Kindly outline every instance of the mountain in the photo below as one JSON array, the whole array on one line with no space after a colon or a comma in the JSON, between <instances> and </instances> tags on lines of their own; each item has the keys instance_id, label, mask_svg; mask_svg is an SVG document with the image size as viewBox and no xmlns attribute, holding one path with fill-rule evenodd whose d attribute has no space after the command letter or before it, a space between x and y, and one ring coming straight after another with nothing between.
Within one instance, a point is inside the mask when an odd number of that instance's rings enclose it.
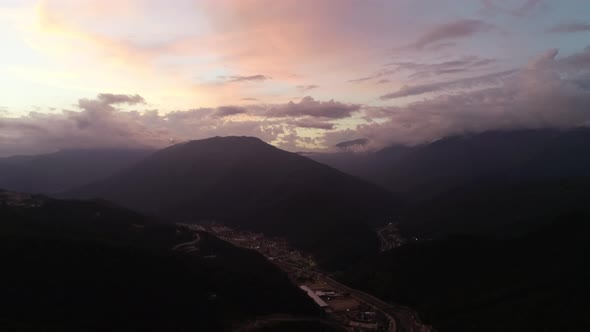
<instances>
[{"instance_id":1,"label":"mountain","mask_svg":"<svg viewBox=\"0 0 590 332\"><path fill-rule=\"evenodd\" d=\"M529 130L499 131L445 138L433 143L413 147L393 146L373 153L317 155L311 157L384 186L403 195L408 202L396 217L399 229L403 234L419 238L350 267L338 277L347 284L367 291L387 301L404 304L418 310L423 318L439 331L584 331L590 329L590 322L585 314L589 308L585 299L589 293L587 260L590 213L590 129L579 128L570 130Z\"/></svg>"},{"instance_id":2,"label":"mountain","mask_svg":"<svg viewBox=\"0 0 590 332\"><path fill-rule=\"evenodd\" d=\"M456 233L510 235L518 229L520 234L538 228L539 217L554 217L575 210L590 211L586 204L590 185L590 129L580 128L568 130L541 129L537 130L494 131L479 134L450 137L428 144L412 147L394 146L372 153L312 154L311 158L386 187L404 197L407 203L397 216L403 230L406 234L421 237L438 237Z\"/></svg>"},{"instance_id":3,"label":"mountain","mask_svg":"<svg viewBox=\"0 0 590 332\"><path fill-rule=\"evenodd\" d=\"M448 190L482 179L510 178L518 180L553 177L590 176L590 128L578 128L567 130L541 129L533 130L492 131L476 134L448 137L431 143L411 147L403 146L392 146L373 153L357 153L311 154L310 158L348 173L368 180L410 198L420 199L429 198Z\"/></svg>"},{"instance_id":4,"label":"mountain","mask_svg":"<svg viewBox=\"0 0 590 332\"><path fill-rule=\"evenodd\" d=\"M162 223L103 201L72 201L51 199L43 196L0 191L0 259L3 263L0 278L0 304L3 310L0 316L0 330L8 331L228 331L249 323L261 316L278 315L295 318L299 317L320 318L319 311L311 299L288 279L286 275L257 252L238 248L207 233L168 223ZM178 250L173 248L182 243L192 250Z\"/></svg>"},{"instance_id":5,"label":"mountain","mask_svg":"<svg viewBox=\"0 0 590 332\"><path fill-rule=\"evenodd\" d=\"M450 190L434 198L422 201L405 209L400 220L400 228L404 233L421 238L437 238L459 233L476 235L513 236L525 234L544 226L543 222L564 214L580 211L590 214L590 207L587 203L590 199L590 177L572 177L570 178L549 178L517 181L502 179L479 181Z\"/></svg>"},{"instance_id":6,"label":"mountain","mask_svg":"<svg viewBox=\"0 0 590 332\"><path fill-rule=\"evenodd\" d=\"M188 222L210 219L285 237L300 248L315 253L321 262L336 265L360 258L376 251L378 247L377 239L370 225L385 223L393 211L395 200L389 192L375 185L348 175L299 155L281 150L252 137L216 137L209 139L187 142L158 151L134 166L104 180L67 192L68 197L89 198L98 197L119 203L129 208L170 220Z\"/></svg>"},{"instance_id":7,"label":"mountain","mask_svg":"<svg viewBox=\"0 0 590 332\"><path fill-rule=\"evenodd\" d=\"M385 300L408 305L418 310L422 318L442 332L482 331L589 331L590 319L587 313L590 308L587 298L590 293L590 271L587 265L587 254L590 250L590 213L572 213L537 221L544 227L528 234L512 238L500 238L477 236L453 236L427 241L414 241L352 267L338 278L354 287L363 289Z\"/></svg>"},{"instance_id":8,"label":"mountain","mask_svg":"<svg viewBox=\"0 0 590 332\"><path fill-rule=\"evenodd\" d=\"M16 191L50 194L81 186L104 178L123 169L144 158L154 151L148 150L65 150L53 153L33 156L19 156L0 158L0 187Z\"/></svg>"}]
</instances>

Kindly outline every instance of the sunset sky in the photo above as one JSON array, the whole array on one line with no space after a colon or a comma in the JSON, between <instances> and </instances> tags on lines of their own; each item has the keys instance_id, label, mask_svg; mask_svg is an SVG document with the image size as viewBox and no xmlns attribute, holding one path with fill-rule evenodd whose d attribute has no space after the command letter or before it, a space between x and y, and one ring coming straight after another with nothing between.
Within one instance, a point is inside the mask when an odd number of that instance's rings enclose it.
<instances>
[{"instance_id":1,"label":"sunset sky","mask_svg":"<svg viewBox=\"0 0 590 332\"><path fill-rule=\"evenodd\" d=\"M494 129L590 126L590 6L587 0L166 0L84 0L80 1L52 0L39 1L1 0L0 11L0 155L24 154L78 148L165 146L174 142L220 135L250 135L291 151L324 149L344 140L369 138L369 150L392 144L417 144L450 135Z\"/></svg>"}]
</instances>

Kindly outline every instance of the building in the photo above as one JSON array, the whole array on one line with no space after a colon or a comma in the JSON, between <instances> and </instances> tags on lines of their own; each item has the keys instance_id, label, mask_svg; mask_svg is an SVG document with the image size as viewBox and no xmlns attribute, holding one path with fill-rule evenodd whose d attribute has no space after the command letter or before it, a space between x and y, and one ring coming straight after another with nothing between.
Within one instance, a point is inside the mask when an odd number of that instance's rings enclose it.
<instances>
[{"instance_id":1,"label":"building","mask_svg":"<svg viewBox=\"0 0 590 332\"><path fill-rule=\"evenodd\" d=\"M300 288L306 292L309 297L313 299L320 308L325 309L329 308L328 304L319 296L317 295L315 291L312 290L308 287L304 285L300 286Z\"/></svg>"}]
</instances>

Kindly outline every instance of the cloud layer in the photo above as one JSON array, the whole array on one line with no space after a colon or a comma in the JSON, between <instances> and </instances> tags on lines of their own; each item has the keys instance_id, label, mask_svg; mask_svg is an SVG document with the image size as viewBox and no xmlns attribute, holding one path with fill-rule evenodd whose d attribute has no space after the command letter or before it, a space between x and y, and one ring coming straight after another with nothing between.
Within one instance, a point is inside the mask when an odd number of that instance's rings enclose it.
<instances>
[{"instance_id":1,"label":"cloud layer","mask_svg":"<svg viewBox=\"0 0 590 332\"><path fill-rule=\"evenodd\" d=\"M412 46L420 49L433 44L446 41L469 37L479 33L486 32L492 30L494 26L481 20L467 19L463 19L435 26L419 38Z\"/></svg>"},{"instance_id":2,"label":"cloud layer","mask_svg":"<svg viewBox=\"0 0 590 332\"><path fill-rule=\"evenodd\" d=\"M219 135L246 135L255 136L284 148L295 150L329 147L343 141L361 138L369 139L362 149L375 149L391 144L419 144L452 135L502 129L539 128L566 128L590 125L590 47L571 55L560 58L556 49L549 50L532 59L519 69L504 71L457 80L404 88L381 98L390 99L437 91L438 95L402 106L374 106L342 103L334 100L320 101L308 96L296 102L292 101L284 104L265 104L255 103L248 106L226 106L178 111L161 114L156 110L122 110L122 106L129 108L147 107L144 97L138 95L100 94L94 99L79 99L76 110L44 113L38 111L19 117L0 117L0 151L5 155L54 151L59 149L121 147L127 148L162 147L175 142ZM365 121L351 127L343 128L334 121L361 118ZM302 129L317 131L312 136L301 134Z\"/></svg>"},{"instance_id":3,"label":"cloud layer","mask_svg":"<svg viewBox=\"0 0 590 332\"><path fill-rule=\"evenodd\" d=\"M3 41L0 68L0 155L41 152L72 148L165 146L173 142L219 135L253 135L290 150L322 149L343 141L365 138L370 140L360 148L375 149L391 143L416 144L452 134L493 129L548 126L563 127L586 124L587 95L590 88L590 49L579 44L589 37L590 7L577 0L550 1L544 0L322 0L220 0L176 1L174 6L163 0L138 1L88 0L83 3L64 0L12 1L0 4L0 36Z\"/></svg>"}]
</instances>

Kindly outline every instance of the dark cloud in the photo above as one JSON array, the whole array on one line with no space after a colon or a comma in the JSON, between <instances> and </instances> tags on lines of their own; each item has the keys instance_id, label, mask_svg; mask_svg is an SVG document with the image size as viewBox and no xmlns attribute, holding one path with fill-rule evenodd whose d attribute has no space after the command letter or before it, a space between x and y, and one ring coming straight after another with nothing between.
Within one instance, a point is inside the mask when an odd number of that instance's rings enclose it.
<instances>
[{"instance_id":1,"label":"dark cloud","mask_svg":"<svg viewBox=\"0 0 590 332\"><path fill-rule=\"evenodd\" d=\"M319 85L315 85L311 84L313 85L299 85L295 87L302 92L305 92L314 89L319 88Z\"/></svg>"},{"instance_id":2,"label":"dark cloud","mask_svg":"<svg viewBox=\"0 0 590 332\"><path fill-rule=\"evenodd\" d=\"M398 72L408 72L410 73L408 77L412 79L433 77L466 72L482 69L498 62L496 59L487 58L483 58L476 56L466 56L458 59L436 63L399 62L394 64Z\"/></svg>"},{"instance_id":3,"label":"dark cloud","mask_svg":"<svg viewBox=\"0 0 590 332\"><path fill-rule=\"evenodd\" d=\"M308 96L302 99L299 103L290 102L285 105L271 107L265 114L267 117L302 117L306 116L315 117L319 117L335 119L346 118L351 116L351 114L360 110L360 105L346 104L331 100L326 102L316 101L312 97Z\"/></svg>"},{"instance_id":4,"label":"dark cloud","mask_svg":"<svg viewBox=\"0 0 590 332\"><path fill-rule=\"evenodd\" d=\"M566 57L560 60L559 61L559 65L570 70L574 72L584 72L590 70L590 46L582 51Z\"/></svg>"},{"instance_id":5,"label":"dark cloud","mask_svg":"<svg viewBox=\"0 0 590 332\"><path fill-rule=\"evenodd\" d=\"M225 80L229 82L244 82L259 81L263 81L268 80L271 78L265 75L257 74L259 75L242 76L238 75L234 76L221 76L219 77L220 79Z\"/></svg>"},{"instance_id":6,"label":"dark cloud","mask_svg":"<svg viewBox=\"0 0 590 332\"><path fill-rule=\"evenodd\" d=\"M390 73L383 73L381 72L370 76L360 77L362 78L352 79L347 82L354 83L360 83L372 80L389 74Z\"/></svg>"},{"instance_id":7,"label":"dark cloud","mask_svg":"<svg viewBox=\"0 0 590 332\"><path fill-rule=\"evenodd\" d=\"M483 21L472 19L464 19L436 26L419 38L412 46L416 48L421 49L425 47L439 42L469 37L482 32L486 32L492 30L494 26Z\"/></svg>"},{"instance_id":8,"label":"dark cloud","mask_svg":"<svg viewBox=\"0 0 590 332\"><path fill-rule=\"evenodd\" d=\"M558 24L547 30L548 33L572 33L579 32L590 31L590 24L584 23L567 23L565 24Z\"/></svg>"},{"instance_id":9,"label":"dark cloud","mask_svg":"<svg viewBox=\"0 0 590 332\"><path fill-rule=\"evenodd\" d=\"M125 103L130 105L141 104L146 103L143 97L137 94L132 95L104 93L98 95L97 99L101 102L108 105L122 104Z\"/></svg>"},{"instance_id":10,"label":"dark cloud","mask_svg":"<svg viewBox=\"0 0 590 332\"><path fill-rule=\"evenodd\" d=\"M310 128L315 129L330 130L334 129L334 124L324 121L319 121L315 119L311 118L305 118L297 120L296 120L292 122L296 127L303 128Z\"/></svg>"},{"instance_id":11,"label":"dark cloud","mask_svg":"<svg viewBox=\"0 0 590 332\"><path fill-rule=\"evenodd\" d=\"M440 42L442 43L437 43L429 45L427 48L428 52L429 51L435 52L445 50L451 48L453 48L457 46L457 43L451 42Z\"/></svg>"},{"instance_id":12,"label":"dark cloud","mask_svg":"<svg viewBox=\"0 0 590 332\"><path fill-rule=\"evenodd\" d=\"M409 86L407 85L394 92L386 94L379 98L383 100L387 100L436 92L458 89L470 89L482 86L497 84L499 83L508 76L515 73L515 69L477 76L449 81L447 81L425 84Z\"/></svg>"},{"instance_id":13,"label":"dark cloud","mask_svg":"<svg viewBox=\"0 0 590 332\"><path fill-rule=\"evenodd\" d=\"M225 117L234 115L247 113L247 111L245 108L236 106L222 106L217 108L215 112L214 111L213 116L222 118Z\"/></svg>"},{"instance_id":14,"label":"dark cloud","mask_svg":"<svg viewBox=\"0 0 590 332\"><path fill-rule=\"evenodd\" d=\"M343 150L353 150L356 148L362 147L368 144L368 139L363 138L359 138L361 139L357 139L348 141L341 142L336 144L335 147L340 149Z\"/></svg>"},{"instance_id":15,"label":"dark cloud","mask_svg":"<svg viewBox=\"0 0 590 332\"><path fill-rule=\"evenodd\" d=\"M484 6L483 13L489 15L494 16L498 14L504 14L513 16L518 17L522 17L526 16L530 13L541 4L542 4L542 0L522 0L520 5L514 8L506 8L498 4L499 0L482 0Z\"/></svg>"},{"instance_id":16,"label":"dark cloud","mask_svg":"<svg viewBox=\"0 0 590 332\"><path fill-rule=\"evenodd\" d=\"M456 59L437 63L405 62L394 62L387 64L388 68L372 74L372 75L348 81L354 83L359 83L371 80L379 80L375 82L379 84L384 83L383 78L398 74L408 74L408 79L422 79L434 76L440 76L484 69L489 66L497 63L498 59L484 58L477 56L466 56Z\"/></svg>"}]
</instances>

